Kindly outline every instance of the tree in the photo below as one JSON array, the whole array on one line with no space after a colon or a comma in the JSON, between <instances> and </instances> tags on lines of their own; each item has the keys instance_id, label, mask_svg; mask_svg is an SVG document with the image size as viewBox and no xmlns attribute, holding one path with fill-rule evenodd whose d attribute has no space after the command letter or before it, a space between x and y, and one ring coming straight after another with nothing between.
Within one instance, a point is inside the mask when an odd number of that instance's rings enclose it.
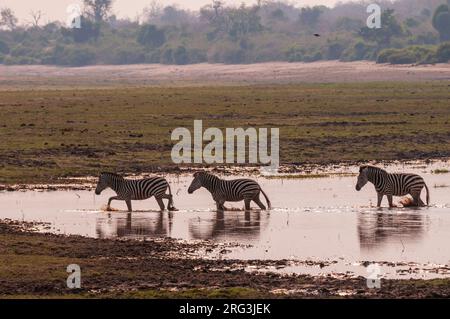
<instances>
[{"instance_id":1,"label":"tree","mask_svg":"<svg viewBox=\"0 0 450 319\"><path fill-rule=\"evenodd\" d=\"M144 20L145 21L150 21L162 15L163 9L163 5L157 1L156 0L152 0L152 1L149 6L145 7L143 12Z\"/></svg>"},{"instance_id":2,"label":"tree","mask_svg":"<svg viewBox=\"0 0 450 319\"><path fill-rule=\"evenodd\" d=\"M157 48L164 44L166 40L165 33L164 31L159 29L154 25L145 25L141 27L139 31L137 40L141 45L148 46L152 48Z\"/></svg>"},{"instance_id":3,"label":"tree","mask_svg":"<svg viewBox=\"0 0 450 319\"><path fill-rule=\"evenodd\" d=\"M261 18L258 13L259 7L255 6L249 8L242 4L241 7L236 9L231 9L227 14L227 30L232 40L236 41L252 33L256 33L260 32L264 28L261 24Z\"/></svg>"},{"instance_id":4,"label":"tree","mask_svg":"<svg viewBox=\"0 0 450 319\"><path fill-rule=\"evenodd\" d=\"M42 13L39 9L39 11L34 11L33 9L30 13L30 14L32 18L32 23L33 27L38 28L39 26L39 24L43 14Z\"/></svg>"},{"instance_id":5,"label":"tree","mask_svg":"<svg viewBox=\"0 0 450 319\"><path fill-rule=\"evenodd\" d=\"M113 0L84 0L85 9L88 16L94 20L94 22L99 23L103 22L107 18L111 11L112 7Z\"/></svg>"},{"instance_id":6,"label":"tree","mask_svg":"<svg viewBox=\"0 0 450 319\"><path fill-rule=\"evenodd\" d=\"M16 26L18 22L18 20L11 9L7 8L2 8L0 11L0 27L5 27L9 29L9 30L13 30Z\"/></svg>"},{"instance_id":7,"label":"tree","mask_svg":"<svg viewBox=\"0 0 450 319\"><path fill-rule=\"evenodd\" d=\"M450 5L443 4L438 7L434 13L432 21L433 26L439 33L441 42L448 41L450 41Z\"/></svg>"},{"instance_id":8,"label":"tree","mask_svg":"<svg viewBox=\"0 0 450 319\"><path fill-rule=\"evenodd\" d=\"M308 7L302 8L300 13L299 15L300 23L304 26L306 26L310 28L314 28L317 24L319 20L320 16L323 12L323 8L320 6L316 6L312 7Z\"/></svg>"}]
</instances>

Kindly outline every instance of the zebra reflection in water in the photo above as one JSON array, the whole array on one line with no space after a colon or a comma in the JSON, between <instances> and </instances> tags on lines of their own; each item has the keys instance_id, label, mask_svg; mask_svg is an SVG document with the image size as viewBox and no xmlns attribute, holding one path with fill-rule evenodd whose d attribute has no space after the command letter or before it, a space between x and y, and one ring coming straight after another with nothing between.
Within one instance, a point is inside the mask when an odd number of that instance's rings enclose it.
<instances>
[{"instance_id":1,"label":"zebra reflection in water","mask_svg":"<svg viewBox=\"0 0 450 319\"><path fill-rule=\"evenodd\" d=\"M369 250L379 248L383 243L394 242L405 244L412 242L420 241L423 235L426 231L427 221L427 217L422 214L416 212L406 213L392 213L367 211L358 214L357 228L360 246L363 249Z\"/></svg>"},{"instance_id":2,"label":"zebra reflection in water","mask_svg":"<svg viewBox=\"0 0 450 319\"><path fill-rule=\"evenodd\" d=\"M154 212L145 212L143 215L127 213L125 216L123 213L110 215L98 218L96 222L96 232L98 238L142 238L148 237L153 238L166 237L170 237L172 233L173 219L172 213Z\"/></svg>"},{"instance_id":3,"label":"zebra reflection in water","mask_svg":"<svg viewBox=\"0 0 450 319\"><path fill-rule=\"evenodd\" d=\"M189 222L189 233L192 239L206 240L223 238L228 240L231 238L234 240L247 240L250 238L259 238L261 231L261 213L257 211L252 212L246 211L245 213L239 212L229 212L217 211L214 217L208 218L192 218Z\"/></svg>"}]
</instances>

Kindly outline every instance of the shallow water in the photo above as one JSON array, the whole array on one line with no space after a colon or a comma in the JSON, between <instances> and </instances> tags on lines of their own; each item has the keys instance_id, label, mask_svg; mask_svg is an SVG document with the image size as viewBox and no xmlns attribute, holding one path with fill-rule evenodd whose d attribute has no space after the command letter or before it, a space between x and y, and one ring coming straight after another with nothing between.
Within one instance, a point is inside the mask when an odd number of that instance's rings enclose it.
<instances>
[{"instance_id":1,"label":"shallow water","mask_svg":"<svg viewBox=\"0 0 450 319\"><path fill-rule=\"evenodd\" d=\"M222 243L240 243L239 247L227 248L226 253L216 253L215 257L236 259L289 260L288 266L278 269L269 267L256 270L305 273L320 275L334 274L367 275L364 262L380 262L381 274L387 278L421 278L450 277L450 186L450 174L431 174L431 168L410 168L406 171L420 173L425 179L431 191L431 206L427 208L374 208L376 196L373 186L369 184L360 192L354 191L356 176L298 179L275 179L257 178L272 202L273 208L270 212L262 211L230 211L216 214L210 194L204 188L190 195L186 192L191 180L189 176L168 176L174 195L175 204L179 211L171 213L157 211L158 207L154 199L133 203L134 213L130 215L122 211L108 212L101 211L113 191L106 191L100 196L95 196L93 191L64 191L42 192L35 191L0 193L0 218L51 223L45 231L66 234L75 234L99 238L129 237L141 239L147 237L170 237L187 240L209 240ZM112 206L123 211L126 207L124 202L113 202ZM232 203L226 207L242 208L243 203ZM385 197L382 205L388 206Z\"/></svg>"}]
</instances>

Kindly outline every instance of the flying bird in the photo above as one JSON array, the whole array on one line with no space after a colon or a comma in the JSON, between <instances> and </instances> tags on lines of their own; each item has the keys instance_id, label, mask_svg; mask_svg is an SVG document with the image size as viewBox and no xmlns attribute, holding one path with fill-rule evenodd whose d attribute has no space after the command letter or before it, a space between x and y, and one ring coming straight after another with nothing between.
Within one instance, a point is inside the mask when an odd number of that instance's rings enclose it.
<instances>
[{"instance_id":1,"label":"flying bird","mask_svg":"<svg viewBox=\"0 0 450 319\"><path fill-rule=\"evenodd\" d=\"M320 37L321 35L317 33L315 33L314 36L316 37Z\"/></svg>"}]
</instances>

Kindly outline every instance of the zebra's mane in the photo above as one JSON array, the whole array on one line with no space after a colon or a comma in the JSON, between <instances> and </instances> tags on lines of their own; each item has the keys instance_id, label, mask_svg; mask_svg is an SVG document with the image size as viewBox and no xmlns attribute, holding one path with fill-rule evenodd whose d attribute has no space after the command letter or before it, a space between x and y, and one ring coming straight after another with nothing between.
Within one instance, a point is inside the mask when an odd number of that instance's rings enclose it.
<instances>
[{"instance_id":1,"label":"zebra's mane","mask_svg":"<svg viewBox=\"0 0 450 319\"><path fill-rule=\"evenodd\" d=\"M118 174L110 172L103 172L102 171L101 176L107 175L106 176L114 177L122 179L124 179L124 177Z\"/></svg>"},{"instance_id":2,"label":"zebra's mane","mask_svg":"<svg viewBox=\"0 0 450 319\"><path fill-rule=\"evenodd\" d=\"M201 176L202 177L208 177L212 179L220 179L219 177L213 174L206 171L200 171L195 174L197 174Z\"/></svg>"},{"instance_id":3,"label":"zebra's mane","mask_svg":"<svg viewBox=\"0 0 450 319\"><path fill-rule=\"evenodd\" d=\"M361 166L359 172L360 170L360 174L365 168L366 170L366 168L372 171L378 171L382 172L387 173L387 171L381 168L369 165L363 165L365 166Z\"/></svg>"}]
</instances>

